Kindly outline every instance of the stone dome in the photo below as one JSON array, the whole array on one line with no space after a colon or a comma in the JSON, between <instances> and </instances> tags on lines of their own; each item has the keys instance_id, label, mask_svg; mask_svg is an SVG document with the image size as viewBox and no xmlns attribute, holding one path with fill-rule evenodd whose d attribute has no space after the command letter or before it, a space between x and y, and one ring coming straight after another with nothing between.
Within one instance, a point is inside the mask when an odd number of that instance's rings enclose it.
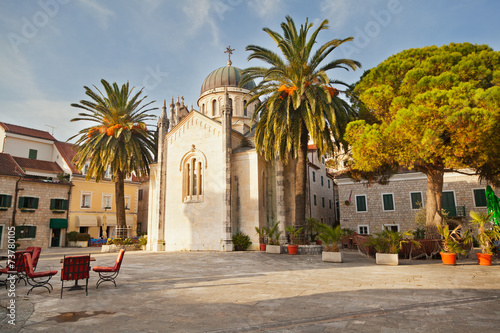
<instances>
[{"instance_id":1,"label":"stone dome","mask_svg":"<svg viewBox=\"0 0 500 333\"><path fill-rule=\"evenodd\" d=\"M204 81L202 85L200 95L209 90L226 86L231 87L238 87L241 80L241 69L230 65L228 65L217 69L210 73ZM256 86L253 80L244 85L243 88L249 90L253 89Z\"/></svg>"}]
</instances>

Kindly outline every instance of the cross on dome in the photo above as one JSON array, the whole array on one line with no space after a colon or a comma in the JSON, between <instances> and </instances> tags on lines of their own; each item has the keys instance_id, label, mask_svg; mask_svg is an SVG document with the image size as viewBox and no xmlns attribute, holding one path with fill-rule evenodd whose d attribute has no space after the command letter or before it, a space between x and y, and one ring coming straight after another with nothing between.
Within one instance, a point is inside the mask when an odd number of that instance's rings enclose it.
<instances>
[{"instance_id":1,"label":"cross on dome","mask_svg":"<svg viewBox=\"0 0 500 333\"><path fill-rule=\"evenodd\" d=\"M233 51L235 51L235 49L231 49L230 47L230 43L229 46L225 49L227 50L223 52L226 53L228 53L228 60L227 65L230 66L232 65L231 59L230 58L232 53L233 55Z\"/></svg>"}]
</instances>

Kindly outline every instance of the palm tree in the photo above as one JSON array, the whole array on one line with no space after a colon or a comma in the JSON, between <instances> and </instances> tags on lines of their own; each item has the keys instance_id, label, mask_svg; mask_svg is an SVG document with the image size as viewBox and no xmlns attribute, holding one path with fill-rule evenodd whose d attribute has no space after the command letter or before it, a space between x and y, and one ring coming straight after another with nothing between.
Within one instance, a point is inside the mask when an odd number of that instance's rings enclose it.
<instances>
[{"instance_id":1,"label":"palm tree","mask_svg":"<svg viewBox=\"0 0 500 333\"><path fill-rule=\"evenodd\" d=\"M104 87L105 95L95 85L98 95L88 87L84 86L86 95L90 97L92 101L82 100L80 104L74 103L70 106L85 110L85 112L78 113L79 117L71 119L71 121L90 121L95 125L83 129L69 140L78 137L76 143L75 166L80 170L87 162L89 165L86 180L93 178L98 182L103 178L108 167L111 169L112 179L115 183L115 194L116 212L118 231L123 231L116 236L123 238L126 234L124 227L126 226L125 217L124 180L134 174L139 177L149 174L149 164L153 162L155 148L153 134L147 130L145 122L156 117L147 113L158 108L148 108L155 101L140 105L148 96L141 97L142 89L132 96L133 88L129 90L129 83L123 84L121 88L114 82L112 86L102 78L101 82Z\"/></svg>"},{"instance_id":2,"label":"palm tree","mask_svg":"<svg viewBox=\"0 0 500 333\"><path fill-rule=\"evenodd\" d=\"M255 137L256 149L268 160L280 159L285 165L290 157L296 160L295 213L295 226L305 223L305 205L307 166L307 154L309 137L314 141L320 154L333 151L334 144L338 146L343 142L343 135L348 122L354 118L355 112L347 102L339 97L340 91L331 85L346 87L343 93L348 94L349 85L337 80L332 80L326 75L329 70L340 68L347 70L361 67L359 62L348 59L336 59L322 64L328 55L344 42L351 41L352 37L340 40L334 38L313 51L319 31L328 29L328 19L322 22L308 39L307 35L313 24L307 21L298 32L293 21L288 15L281 25L283 36L267 28L262 29L274 40L284 59L274 52L265 48L254 45L247 46L246 50L252 52L248 60L257 59L266 62L271 68L251 67L243 70L240 86L254 79L262 80L251 92L252 96L247 103L263 99L253 116L253 122L257 121Z\"/></svg>"}]
</instances>

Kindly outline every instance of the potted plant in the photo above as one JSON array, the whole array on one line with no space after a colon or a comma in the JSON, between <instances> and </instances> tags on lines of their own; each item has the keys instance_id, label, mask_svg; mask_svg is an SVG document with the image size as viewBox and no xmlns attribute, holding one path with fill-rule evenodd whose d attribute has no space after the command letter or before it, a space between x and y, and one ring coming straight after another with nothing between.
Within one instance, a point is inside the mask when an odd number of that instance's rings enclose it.
<instances>
[{"instance_id":1,"label":"potted plant","mask_svg":"<svg viewBox=\"0 0 500 333\"><path fill-rule=\"evenodd\" d=\"M334 262L339 263L343 262L342 254L339 250L339 242L344 233L339 224L334 228L326 224L321 223L317 226L320 232L318 237L322 242L323 246L322 257L322 261L329 262Z\"/></svg>"},{"instance_id":2,"label":"potted plant","mask_svg":"<svg viewBox=\"0 0 500 333\"><path fill-rule=\"evenodd\" d=\"M138 238L138 243L140 246L141 250L146 250L147 242L147 236L143 236L145 235L142 236Z\"/></svg>"},{"instance_id":3,"label":"potted plant","mask_svg":"<svg viewBox=\"0 0 500 333\"><path fill-rule=\"evenodd\" d=\"M419 242L409 238L413 234L409 231L405 232L393 231L385 229L382 232L374 234L378 237L370 236L369 240L367 245L375 247L376 253L376 263L383 265L398 265L399 263L398 254L402 247L404 243L413 243L417 247L421 246Z\"/></svg>"},{"instance_id":4,"label":"potted plant","mask_svg":"<svg viewBox=\"0 0 500 333\"><path fill-rule=\"evenodd\" d=\"M250 237L242 232L238 232L234 234L232 239L235 251L244 251L248 249L248 247L253 243L250 241Z\"/></svg>"},{"instance_id":5,"label":"potted plant","mask_svg":"<svg viewBox=\"0 0 500 333\"><path fill-rule=\"evenodd\" d=\"M472 243L472 238L470 234L470 230L465 231L463 236L460 235L459 231L461 228L460 224L452 230L450 230L450 226L448 224L440 225L438 223L437 227L438 233L443 237L442 244L441 259L442 257L443 264L456 265L456 260L457 254L466 255L468 251L462 246Z\"/></svg>"},{"instance_id":6,"label":"potted plant","mask_svg":"<svg viewBox=\"0 0 500 333\"><path fill-rule=\"evenodd\" d=\"M287 226L285 229L286 231L289 235L290 239L290 243L288 246L288 253L291 255L296 255L298 252L298 244L296 244L298 237L298 235L302 232L303 228L304 227L297 228L294 226Z\"/></svg>"},{"instance_id":7,"label":"potted plant","mask_svg":"<svg viewBox=\"0 0 500 333\"><path fill-rule=\"evenodd\" d=\"M256 233L259 235L260 251L266 251L266 248L265 237L267 233L266 230L268 228L264 227L255 227Z\"/></svg>"},{"instance_id":8,"label":"potted plant","mask_svg":"<svg viewBox=\"0 0 500 333\"><path fill-rule=\"evenodd\" d=\"M266 229L268 239L268 243L266 247L266 253L278 254L282 254L282 249L279 242L280 237L282 233L282 231L278 230L279 223L275 222L272 226Z\"/></svg>"},{"instance_id":9,"label":"potted plant","mask_svg":"<svg viewBox=\"0 0 500 333\"><path fill-rule=\"evenodd\" d=\"M495 247L494 242L500 239L500 229L498 226L491 224L491 217L493 216L493 212L488 214L483 212L478 212L470 211L470 215L472 219L472 224L476 226L477 232L477 236L476 238L479 244L481 249L481 253L476 253L479 265L485 265L490 266L492 262L493 254Z\"/></svg>"}]
</instances>

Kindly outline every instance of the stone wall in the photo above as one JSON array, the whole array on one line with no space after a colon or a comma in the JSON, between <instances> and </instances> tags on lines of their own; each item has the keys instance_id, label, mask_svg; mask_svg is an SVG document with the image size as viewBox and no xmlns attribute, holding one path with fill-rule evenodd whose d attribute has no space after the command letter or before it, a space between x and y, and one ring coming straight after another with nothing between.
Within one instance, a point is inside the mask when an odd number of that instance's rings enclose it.
<instances>
[{"instance_id":1,"label":"stone wall","mask_svg":"<svg viewBox=\"0 0 500 333\"><path fill-rule=\"evenodd\" d=\"M67 218L66 213L60 214L56 214L50 210L50 205L51 199L61 199L68 200L69 184L52 183L41 181L28 181L24 180L19 183L18 201L20 197L34 197L38 198L38 208L32 212L22 211L18 208L18 202L14 203L14 194L12 198L12 206L16 205L15 225L20 226L24 225L29 226L36 226L36 237L27 239L19 239L16 241L20 244L20 248L23 249L29 246L38 246L44 249L50 247L51 236L50 219L55 218ZM66 230L62 228L61 233L63 243Z\"/></svg>"},{"instance_id":2,"label":"stone wall","mask_svg":"<svg viewBox=\"0 0 500 333\"><path fill-rule=\"evenodd\" d=\"M368 226L370 234L380 232L384 224L399 226L399 231L406 231L415 228L415 214L419 211L411 208L410 192L421 192L424 208L426 203L427 180L425 175L419 172L393 175L388 185L375 184L369 187L362 183L356 182L349 178L337 179L340 205L340 218L342 227L352 229L359 233L359 226ZM443 191L453 191L456 206L465 206L465 218L460 221L469 221L469 210L486 211L486 207L476 207L474 199L474 189L485 189L486 183L480 183L477 176L468 176L455 173L445 174ZM382 194L393 193L394 201L394 211L383 211ZM356 196L366 195L367 212L356 212ZM350 204L346 206L346 201L348 201L351 196ZM495 191L500 196L500 190Z\"/></svg>"}]
</instances>

